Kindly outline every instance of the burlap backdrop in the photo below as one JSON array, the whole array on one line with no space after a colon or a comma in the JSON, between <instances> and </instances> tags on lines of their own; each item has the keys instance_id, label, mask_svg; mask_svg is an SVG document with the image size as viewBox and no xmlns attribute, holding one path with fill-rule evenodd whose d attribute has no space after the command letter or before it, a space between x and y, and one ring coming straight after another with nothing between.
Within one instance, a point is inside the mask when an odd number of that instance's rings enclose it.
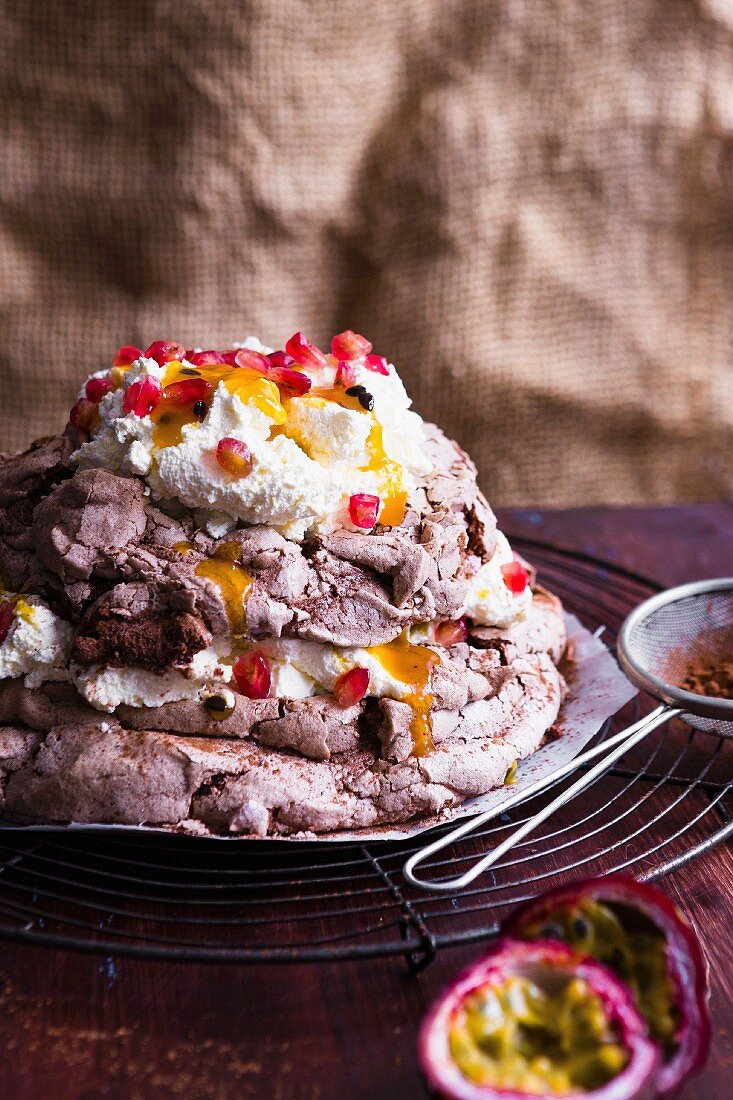
<instances>
[{"instance_id":1,"label":"burlap backdrop","mask_svg":"<svg viewBox=\"0 0 733 1100\"><path fill-rule=\"evenodd\" d=\"M347 326L365 333L401 367L420 412L439 421L473 453L493 501L562 503L723 496L732 488L733 3L723 0L317 0L8 1L2 6L0 358L3 450L57 426L83 374L106 363L115 346L166 337L216 347L253 332L277 345L297 327L319 341Z\"/></svg>"}]
</instances>

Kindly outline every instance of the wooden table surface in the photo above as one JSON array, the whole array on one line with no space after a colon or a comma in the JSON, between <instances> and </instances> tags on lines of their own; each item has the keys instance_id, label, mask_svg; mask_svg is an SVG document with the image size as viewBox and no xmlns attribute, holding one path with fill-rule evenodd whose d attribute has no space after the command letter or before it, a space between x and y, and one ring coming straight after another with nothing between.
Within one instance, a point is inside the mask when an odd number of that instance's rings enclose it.
<instances>
[{"instance_id":1,"label":"wooden table surface","mask_svg":"<svg viewBox=\"0 0 733 1100\"><path fill-rule=\"evenodd\" d=\"M256 967L115 960L6 943L0 947L0 1096L9 1100L164 1100L184 1097L188 1100L289 1100L424 1100L425 1094L415 1067L414 1043L417 1024L434 995L477 950L475 946L445 950L419 977L407 977L402 960L392 958L360 962ZM500 516L507 533L538 537L609 559L668 584L733 572L733 504L663 508L585 509L552 512L506 511ZM715 1038L707 1069L685 1089L682 1100L729 1100L733 1095L733 960L731 946L733 863L730 847L720 846L665 878L664 887L697 922L710 964Z\"/></svg>"}]
</instances>

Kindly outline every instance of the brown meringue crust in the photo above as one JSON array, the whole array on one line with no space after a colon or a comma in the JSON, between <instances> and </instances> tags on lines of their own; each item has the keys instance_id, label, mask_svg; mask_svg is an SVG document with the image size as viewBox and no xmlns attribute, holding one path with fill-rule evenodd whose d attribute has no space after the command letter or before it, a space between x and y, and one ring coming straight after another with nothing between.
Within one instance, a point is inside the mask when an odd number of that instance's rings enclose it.
<instances>
[{"instance_id":1,"label":"brown meringue crust","mask_svg":"<svg viewBox=\"0 0 733 1100\"><path fill-rule=\"evenodd\" d=\"M535 751L557 716L565 685L556 665L565 647L564 617L558 600L538 589L526 621L506 630L473 628L467 642L446 650L430 681L434 752L420 759L413 757L412 708L395 700L370 698L344 709L331 696L253 701L237 694L232 714L217 721L195 700L151 708L120 707L109 717L89 707L70 684L51 682L31 691L19 680L0 681L0 808L5 819L20 822L144 823L173 829L231 835L274 836L371 828L444 811L503 782L508 766ZM427 446L436 467L412 495L403 525L366 534L342 531L299 545L264 527L241 528L218 541L195 529L187 512L167 513L151 504L141 480L100 470L74 471L67 459L76 442L69 436L40 442L22 456L0 458L0 555L9 589L37 593L74 625L73 658L82 664L117 663L160 671L189 663L194 653L228 631L227 613L217 587L194 571L224 543L238 543L237 559L253 578L246 606L248 632L254 637L291 636L339 645L370 646L393 640L410 624L455 616L462 605L469 577L494 552L497 523L476 485L475 469L465 453L430 425ZM185 555L173 548L184 541L191 545Z\"/></svg>"}]
</instances>

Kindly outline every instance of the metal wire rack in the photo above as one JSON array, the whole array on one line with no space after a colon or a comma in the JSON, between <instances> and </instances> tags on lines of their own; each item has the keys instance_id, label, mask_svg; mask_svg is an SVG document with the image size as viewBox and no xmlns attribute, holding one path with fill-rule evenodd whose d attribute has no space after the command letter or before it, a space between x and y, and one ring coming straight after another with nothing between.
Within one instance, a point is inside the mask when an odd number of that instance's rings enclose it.
<instances>
[{"instance_id":1,"label":"metal wire rack","mask_svg":"<svg viewBox=\"0 0 733 1100\"><path fill-rule=\"evenodd\" d=\"M412 970L421 969L441 948L491 937L512 905L560 881L622 869L642 878L658 878L733 833L733 745L673 721L652 735L471 888L452 898L409 889L400 874L405 858L422 842L306 843L214 841L155 834L37 832L8 827L0 828L0 937L105 954L197 961L287 962L402 955ZM538 568L540 577L589 628L604 626L609 645L629 610L656 589L649 581L605 563L525 539L515 544ZM566 780L447 851L432 865L431 874L458 874L469 859L494 844L571 780ZM630 704L598 735L602 738L652 705L642 697Z\"/></svg>"}]
</instances>

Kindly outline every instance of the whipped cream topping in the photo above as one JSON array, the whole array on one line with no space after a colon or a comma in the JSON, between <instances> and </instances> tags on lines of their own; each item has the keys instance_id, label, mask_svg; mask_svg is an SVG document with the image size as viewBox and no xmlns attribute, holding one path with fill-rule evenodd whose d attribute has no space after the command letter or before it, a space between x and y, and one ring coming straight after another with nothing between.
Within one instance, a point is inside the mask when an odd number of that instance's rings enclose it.
<instances>
[{"instance_id":1,"label":"whipped cream topping","mask_svg":"<svg viewBox=\"0 0 733 1100\"><path fill-rule=\"evenodd\" d=\"M7 598L14 604L14 615L12 623L0 647L0 679L25 676L26 687L33 688L48 680L66 678L66 666L73 631L71 626L52 612L42 600L35 596L19 596L8 594Z\"/></svg>"},{"instance_id":2,"label":"whipped cream topping","mask_svg":"<svg viewBox=\"0 0 733 1100\"><path fill-rule=\"evenodd\" d=\"M121 387L101 398L98 425L71 458L82 468L99 467L144 478L155 499L177 501L200 513L206 525L220 533L237 522L270 525L286 537L299 540L312 533L329 533L341 526L354 529L347 512L350 495L362 493L379 496L386 510L387 499L408 496L417 478L430 472L431 464L425 455L422 419L409 409L411 402L393 365L385 376L356 361L352 365L356 385L364 386L375 400L371 412L352 400L352 409L334 386L336 362L306 372L313 386L306 395L288 397L273 384L243 368L236 369L237 378L218 382L203 420L185 423L173 439L162 439L153 417L123 412L124 393L134 383L151 376L165 388L172 376L171 368L197 369L186 361L162 366L143 355L121 374ZM253 456L252 470L246 476L234 477L216 462L217 442L226 437L244 441ZM267 355L271 350L252 337L239 346ZM258 385L236 385L254 378Z\"/></svg>"},{"instance_id":3,"label":"whipped cream topping","mask_svg":"<svg viewBox=\"0 0 733 1100\"><path fill-rule=\"evenodd\" d=\"M92 666L86 667L74 664L70 666L70 678L82 696L93 708L112 713L118 706L153 707L187 699L202 700L216 685L228 683L232 675L232 666L220 661L215 647L208 647L195 654L189 666L182 669L172 669L164 673L157 673L136 667Z\"/></svg>"},{"instance_id":4,"label":"whipped cream topping","mask_svg":"<svg viewBox=\"0 0 733 1100\"><path fill-rule=\"evenodd\" d=\"M512 550L508 541L503 533L497 531L497 540L495 552L489 561L483 564L470 580L464 606L465 614L477 625L505 628L525 618L532 601L532 592L529 585L520 593L513 593L505 583L501 570L502 565L510 564L514 559Z\"/></svg>"}]
</instances>

